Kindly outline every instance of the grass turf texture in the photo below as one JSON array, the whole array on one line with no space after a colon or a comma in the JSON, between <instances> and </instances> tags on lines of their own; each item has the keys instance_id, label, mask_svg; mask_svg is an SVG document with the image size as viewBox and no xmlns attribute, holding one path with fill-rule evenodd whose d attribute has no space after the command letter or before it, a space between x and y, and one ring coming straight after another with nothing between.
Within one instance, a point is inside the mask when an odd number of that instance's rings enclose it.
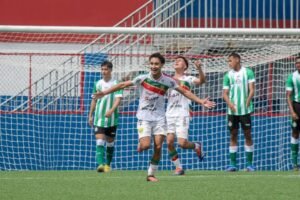
<instances>
[{"instance_id":1,"label":"grass turf texture","mask_svg":"<svg viewBox=\"0 0 300 200\"><path fill-rule=\"evenodd\" d=\"M161 199L166 200L170 199L174 200L179 199L189 200L194 199L218 199L222 200L249 199L262 199L266 200L283 199L299 199L300 195L300 172L256 172L252 173L246 172L238 172L234 173L215 171L187 171L186 175L182 176L173 176L171 171L161 171L156 174L160 181L156 183L146 182L146 171L113 171L109 173L103 173L99 174L94 171L19 171L2 171L0 174L0 200L33 200L37 199L50 200L61 199L66 200L101 199L105 200L134 199L150 199L157 200Z\"/></svg>"}]
</instances>

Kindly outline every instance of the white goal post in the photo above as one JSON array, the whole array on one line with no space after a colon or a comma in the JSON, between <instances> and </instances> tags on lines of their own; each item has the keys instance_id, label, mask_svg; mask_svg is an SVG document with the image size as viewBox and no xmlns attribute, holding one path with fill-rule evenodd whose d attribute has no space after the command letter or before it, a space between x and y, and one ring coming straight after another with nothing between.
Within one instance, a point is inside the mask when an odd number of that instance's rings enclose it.
<instances>
[{"instance_id":1,"label":"white goal post","mask_svg":"<svg viewBox=\"0 0 300 200\"><path fill-rule=\"evenodd\" d=\"M212 110L206 110L199 106L193 104L193 114L189 134L190 141L203 141L207 157L203 162L199 162L193 151L178 150L185 169L223 170L229 162L228 150L229 144L229 136L226 123L226 106L222 98L222 81L225 72L229 70L226 59L230 53L235 52L241 55L243 65L251 68L255 71L256 91L254 98L255 111L252 116L253 120L253 135L255 147L254 164L258 170L287 170L291 168L291 164L289 144L291 131L289 121L289 116L285 98L285 82L288 74L295 70L295 58L300 55L300 38L299 29L245 29L157 28L98 27L12 26L0 26L0 64L2 75L0 86L0 170L63 170L92 169L96 168L95 151L95 141L92 128L88 124L88 114L93 83L101 78L99 65L105 60L111 60L114 66L114 76L121 80L131 78L148 70L148 55L158 51L166 57L164 72L173 75L173 59L180 55L185 56L191 63L187 73L197 77L197 72L192 65L193 60L201 60L207 79L205 84L192 91L200 97L210 96L218 105ZM140 154L136 153L137 142L136 119L135 115L138 104L138 95L135 88L125 89L120 112L120 122L117 133L115 154L111 168L125 170L139 170L147 168L151 150ZM238 166L242 168L245 163L243 135L239 134ZM160 169L173 169L164 143Z\"/></svg>"}]
</instances>

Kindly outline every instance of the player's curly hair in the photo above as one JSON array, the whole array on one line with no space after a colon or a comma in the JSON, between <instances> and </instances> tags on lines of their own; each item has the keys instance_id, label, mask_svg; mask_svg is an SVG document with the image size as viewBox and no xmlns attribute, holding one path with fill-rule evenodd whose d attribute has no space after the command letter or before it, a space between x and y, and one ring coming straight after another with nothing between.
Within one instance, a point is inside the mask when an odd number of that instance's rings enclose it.
<instances>
[{"instance_id":1,"label":"player's curly hair","mask_svg":"<svg viewBox=\"0 0 300 200\"><path fill-rule=\"evenodd\" d=\"M149 60L149 61L153 58L158 58L162 64L165 64L165 58L158 52L156 53L154 53L150 55Z\"/></svg>"}]
</instances>

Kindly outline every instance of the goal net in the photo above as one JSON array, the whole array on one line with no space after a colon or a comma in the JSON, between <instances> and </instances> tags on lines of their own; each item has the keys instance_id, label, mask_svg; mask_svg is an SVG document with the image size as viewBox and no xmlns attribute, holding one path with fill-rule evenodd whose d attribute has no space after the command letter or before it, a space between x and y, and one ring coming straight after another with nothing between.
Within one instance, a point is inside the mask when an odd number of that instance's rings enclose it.
<instances>
[{"instance_id":1,"label":"goal net","mask_svg":"<svg viewBox=\"0 0 300 200\"><path fill-rule=\"evenodd\" d=\"M101 63L106 60L112 61L114 76L120 80L128 80L139 74L148 72L148 56L157 51L166 57L164 72L171 75L175 72L172 66L177 55L182 55L189 59L190 65L187 74L199 76L192 63L195 60L201 60L207 81L204 85L194 88L193 93L202 98L208 96L218 104L213 110L207 110L198 105L192 104L193 115L189 131L189 141L202 141L207 157L200 163L194 151L177 149L184 168L188 169L223 170L229 162L229 134L226 121L226 105L222 98L222 83L224 74L229 68L226 61L229 53L238 52L242 58L242 65L252 68L255 74L255 88L253 121L254 163L258 170L287 170L291 168L291 162L289 145L291 132L285 94L285 81L289 73L295 70L295 57L300 55L300 37L296 30L228 29L132 28L93 28L63 27L9 27L1 26L0 31L0 64L2 75L0 86L0 170L59 170L96 169L95 151L96 145L92 127L88 126L88 115L94 83L101 78L100 69ZM120 170L143 170L147 168L153 149L137 154L138 135L136 128L136 115L139 95L135 87L125 89L120 111L120 116L112 168ZM243 133L239 133L238 167L245 166L244 139ZM167 153L166 143L164 145L159 169L174 169Z\"/></svg>"}]
</instances>

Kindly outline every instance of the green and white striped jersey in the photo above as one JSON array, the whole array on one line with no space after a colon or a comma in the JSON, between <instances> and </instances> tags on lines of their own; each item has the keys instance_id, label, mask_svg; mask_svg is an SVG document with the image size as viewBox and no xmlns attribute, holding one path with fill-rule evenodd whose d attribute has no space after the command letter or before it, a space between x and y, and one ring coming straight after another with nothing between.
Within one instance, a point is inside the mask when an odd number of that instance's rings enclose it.
<instances>
[{"instance_id":1,"label":"green and white striped jersey","mask_svg":"<svg viewBox=\"0 0 300 200\"><path fill-rule=\"evenodd\" d=\"M294 101L300 103L300 75L298 71L296 71L294 72L288 76L286 83L286 91L292 91L291 97L292 95L292 101Z\"/></svg>"},{"instance_id":2,"label":"green and white striped jersey","mask_svg":"<svg viewBox=\"0 0 300 200\"><path fill-rule=\"evenodd\" d=\"M110 110L112 107L114 103L116 97L122 97L122 90L119 90L119 91L106 95L103 97L97 100L96 105L94 117L94 126L103 127L108 127L117 126L118 124L118 109L116 109L110 118L105 117L106 112ZM94 86L93 93L106 90L110 88L118 83L116 80L112 79L110 81L106 82L102 79L98 81L97 81Z\"/></svg>"},{"instance_id":3,"label":"green and white striped jersey","mask_svg":"<svg viewBox=\"0 0 300 200\"><path fill-rule=\"evenodd\" d=\"M247 109L246 104L246 103L249 93L249 83L255 82L255 79L253 71L249 68L243 67L238 71L234 71L233 69L229 71L224 75L223 84L223 90L228 88L229 92L229 97L230 101L234 104L236 108L236 112L232 112L228 107L228 109L227 113L230 115L245 115L250 113L254 110L252 101L251 100L250 105Z\"/></svg>"}]
</instances>

